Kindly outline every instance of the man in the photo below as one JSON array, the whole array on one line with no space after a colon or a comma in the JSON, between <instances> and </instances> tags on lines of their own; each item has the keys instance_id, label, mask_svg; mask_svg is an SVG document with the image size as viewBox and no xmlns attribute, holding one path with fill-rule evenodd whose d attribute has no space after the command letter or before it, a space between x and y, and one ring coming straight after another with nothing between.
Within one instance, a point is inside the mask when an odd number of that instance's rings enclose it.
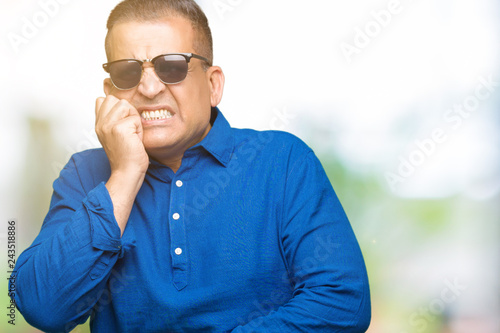
<instances>
[{"instance_id":1,"label":"man","mask_svg":"<svg viewBox=\"0 0 500 333\"><path fill-rule=\"evenodd\" d=\"M104 67L111 75L104 82L105 97L98 98L96 104L96 131L103 148L75 154L56 180L49 212L35 241L18 259L16 305L28 322L39 329L50 332L66 332L89 319L92 332L365 332L370 320L370 302L368 282L362 255L349 223L318 159L302 141L285 132L232 129L217 107L222 97L224 78L221 68L212 65L212 40L206 17L193 0L125 0L113 10L108 21L106 48L108 60Z\"/></svg>"}]
</instances>

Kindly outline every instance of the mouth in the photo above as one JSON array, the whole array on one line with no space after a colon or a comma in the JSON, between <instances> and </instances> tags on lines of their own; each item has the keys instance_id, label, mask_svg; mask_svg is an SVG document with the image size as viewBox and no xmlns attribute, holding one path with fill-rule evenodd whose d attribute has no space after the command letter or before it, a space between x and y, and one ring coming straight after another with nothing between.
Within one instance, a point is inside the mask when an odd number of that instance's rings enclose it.
<instances>
[{"instance_id":1,"label":"mouth","mask_svg":"<svg viewBox=\"0 0 500 333\"><path fill-rule=\"evenodd\" d=\"M143 111L139 114L141 114L141 118L147 121L157 120L168 119L173 117L173 113L166 109L159 109L157 110Z\"/></svg>"}]
</instances>

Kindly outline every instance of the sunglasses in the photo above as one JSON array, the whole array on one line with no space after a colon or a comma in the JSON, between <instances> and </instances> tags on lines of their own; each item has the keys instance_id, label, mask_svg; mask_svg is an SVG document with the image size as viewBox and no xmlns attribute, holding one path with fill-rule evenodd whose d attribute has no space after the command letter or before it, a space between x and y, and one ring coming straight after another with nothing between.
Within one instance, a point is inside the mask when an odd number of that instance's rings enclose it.
<instances>
[{"instance_id":1,"label":"sunglasses","mask_svg":"<svg viewBox=\"0 0 500 333\"><path fill-rule=\"evenodd\" d=\"M143 70L143 63L150 62L154 65L154 70L160 80L166 84L175 84L181 82L186 78L188 70L188 64L192 58L201 60L211 65L207 58L191 53L172 53L159 55L151 59L146 59L142 61L137 59L123 59L103 64L104 70L110 74L111 81L116 88L122 90L132 89L140 84Z\"/></svg>"}]
</instances>

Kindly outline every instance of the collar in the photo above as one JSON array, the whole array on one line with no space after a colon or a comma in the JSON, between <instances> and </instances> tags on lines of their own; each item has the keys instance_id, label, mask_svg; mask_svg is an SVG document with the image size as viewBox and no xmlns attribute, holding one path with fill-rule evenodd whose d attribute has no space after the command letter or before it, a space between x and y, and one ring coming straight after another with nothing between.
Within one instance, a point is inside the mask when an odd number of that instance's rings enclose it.
<instances>
[{"instance_id":1,"label":"collar","mask_svg":"<svg viewBox=\"0 0 500 333\"><path fill-rule=\"evenodd\" d=\"M197 147L202 147L216 159L225 167L227 167L232 155L234 148L234 137L233 137L230 125L222 113L216 106L211 109L211 117L212 127L209 132L202 141L201 141L189 149L194 149Z\"/></svg>"},{"instance_id":2,"label":"collar","mask_svg":"<svg viewBox=\"0 0 500 333\"><path fill-rule=\"evenodd\" d=\"M187 149L183 156L199 154L199 149L204 149L226 168L231 158L234 147L234 139L230 125L218 108L215 107L211 109L211 117L210 122L212 126L209 132L200 142ZM155 160L150 158L150 166L149 170L162 170L166 167Z\"/></svg>"}]
</instances>

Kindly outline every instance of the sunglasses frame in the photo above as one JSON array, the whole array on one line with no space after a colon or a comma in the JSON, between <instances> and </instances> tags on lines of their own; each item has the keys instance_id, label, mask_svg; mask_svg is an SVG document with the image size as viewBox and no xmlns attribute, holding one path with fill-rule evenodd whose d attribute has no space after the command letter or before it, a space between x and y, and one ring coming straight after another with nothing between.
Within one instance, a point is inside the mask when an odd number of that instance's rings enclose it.
<instances>
[{"instance_id":1,"label":"sunglasses frame","mask_svg":"<svg viewBox=\"0 0 500 333\"><path fill-rule=\"evenodd\" d=\"M138 60L140 59L122 59L106 63L102 65L104 70L108 73L110 73L110 66L115 63L126 61L134 61L140 64L142 72L141 73L141 77L136 85L130 88L120 88L115 84L110 76L111 81L116 88L120 90L127 90L135 88L139 85L142 78L142 74L144 71L143 64L150 61L153 65L154 71L160 81L165 84L176 84L182 82L185 78L177 82L169 83L163 81L159 76L154 67L154 64L157 59L166 56L175 55L179 55L184 57L188 65L193 57L194 58L201 60L205 62L210 66L212 66L211 62L206 58L202 56L192 53L168 53L166 54L162 54L150 59Z\"/></svg>"}]
</instances>

